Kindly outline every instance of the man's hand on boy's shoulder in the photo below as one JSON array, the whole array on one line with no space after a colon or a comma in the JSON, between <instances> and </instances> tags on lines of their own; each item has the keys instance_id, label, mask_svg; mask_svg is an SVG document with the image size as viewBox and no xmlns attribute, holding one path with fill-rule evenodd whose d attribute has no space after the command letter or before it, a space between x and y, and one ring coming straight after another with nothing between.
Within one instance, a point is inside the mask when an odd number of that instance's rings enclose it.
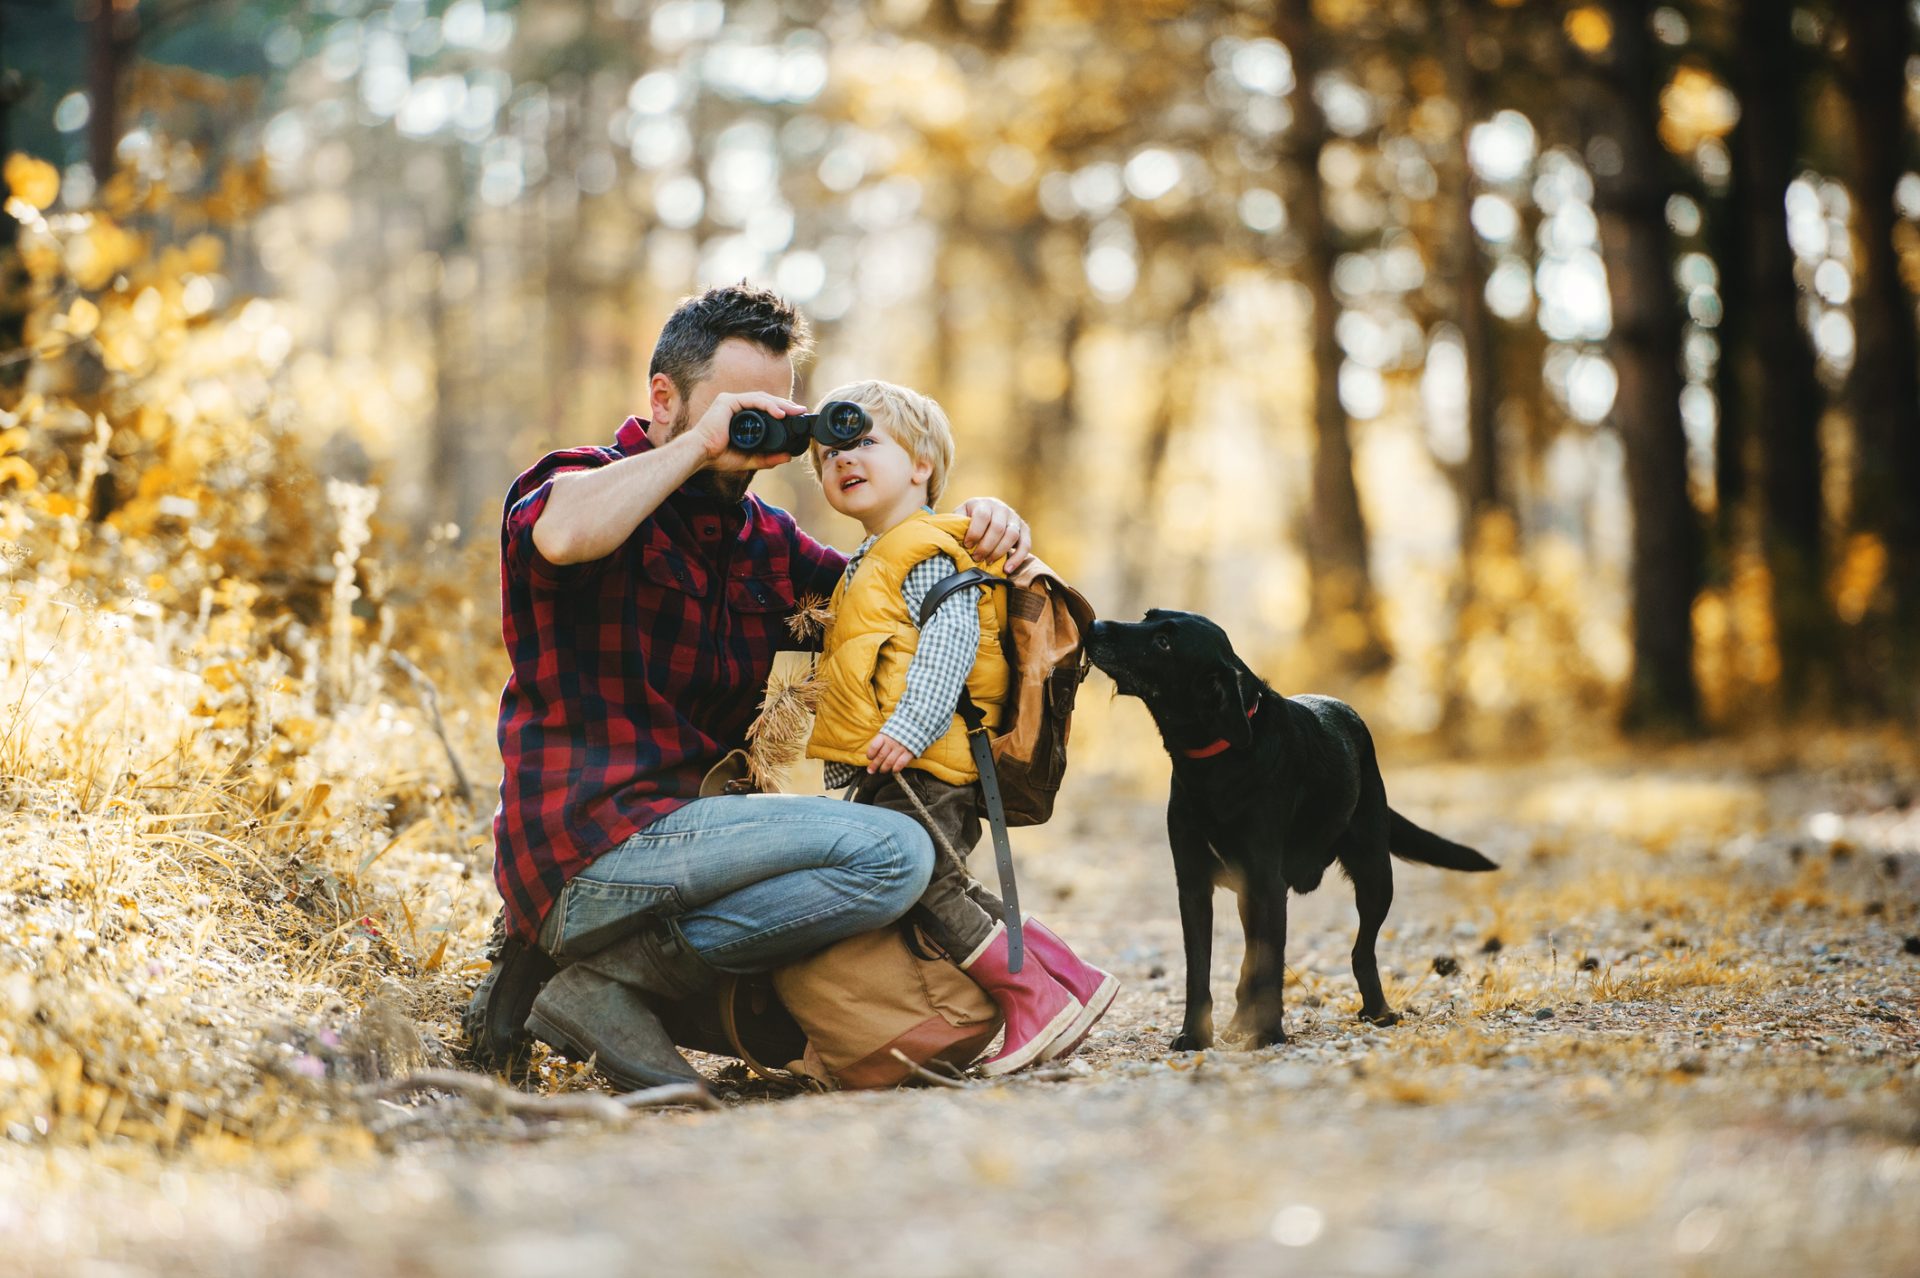
<instances>
[{"instance_id":1,"label":"man's hand on boy's shoulder","mask_svg":"<svg viewBox=\"0 0 1920 1278\"><path fill-rule=\"evenodd\" d=\"M1028 554L1019 569L1008 574L1010 579L1015 586L1024 589L1032 589L1041 575L1059 576L1048 564L1036 555Z\"/></svg>"},{"instance_id":2,"label":"man's hand on boy's shoulder","mask_svg":"<svg viewBox=\"0 0 1920 1278\"><path fill-rule=\"evenodd\" d=\"M971 498L957 507L957 513L969 516L970 523L962 541L979 562L991 563L1003 557L1007 560L1004 570L1011 576L1022 569L1030 555L1030 530L1026 522L1006 503L994 498Z\"/></svg>"},{"instance_id":3,"label":"man's hand on boy's shoulder","mask_svg":"<svg viewBox=\"0 0 1920 1278\"><path fill-rule=\"evenodd\" d=\"M867 769L868 773L899 773L916 757L907 747L883 732L876 734L867 747L865 752L870 761Z\"/></svg>"}]
</instances>

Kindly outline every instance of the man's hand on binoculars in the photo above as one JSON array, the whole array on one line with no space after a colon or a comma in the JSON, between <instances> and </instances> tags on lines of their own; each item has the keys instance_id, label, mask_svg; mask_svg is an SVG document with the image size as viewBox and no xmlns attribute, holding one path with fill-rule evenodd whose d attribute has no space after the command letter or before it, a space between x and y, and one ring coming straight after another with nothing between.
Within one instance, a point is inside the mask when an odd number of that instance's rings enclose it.
<instances>
[{"instance_id":1,"label":"man's hand on binoculars","mask_svg":"<svg viewBox=\"0 0 1920 1278\"><path fill-rule=\"evenodd\" d=\"M704 468L720 471L754 471L779 465L791 460L793 454L783 453L768 454L743 452L730 446L729 432L732 415L744 408L759 409L779 418L806 413L805 406L784 398L760 392L720 393L689 433L697 438L705 458Z\"/></svg>"}]
</instances>

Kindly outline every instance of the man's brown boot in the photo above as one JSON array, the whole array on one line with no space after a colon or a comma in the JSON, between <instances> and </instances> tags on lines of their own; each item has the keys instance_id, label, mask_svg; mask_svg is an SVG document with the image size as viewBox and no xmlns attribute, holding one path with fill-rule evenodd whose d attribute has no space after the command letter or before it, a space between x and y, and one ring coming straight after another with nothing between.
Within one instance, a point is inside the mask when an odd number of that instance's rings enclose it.
<instances>
[{"instance_id":1,"label":"man's brown boot","mask_svg":"<svg viewBox=\"0 0 1920 1278\"><path fill-rule=\"evenodd\" d=\"M624 1090L678 1083L705 1081L676 1049L651 1002L667 1003L710 992L717 987L722 974L700 959L668 921L655 921L643 930L577 962L552 979L534 1002L525 1028L536 1037L578 1061L595 1056L597 1067Z\"/></svg>"}]
</instances>

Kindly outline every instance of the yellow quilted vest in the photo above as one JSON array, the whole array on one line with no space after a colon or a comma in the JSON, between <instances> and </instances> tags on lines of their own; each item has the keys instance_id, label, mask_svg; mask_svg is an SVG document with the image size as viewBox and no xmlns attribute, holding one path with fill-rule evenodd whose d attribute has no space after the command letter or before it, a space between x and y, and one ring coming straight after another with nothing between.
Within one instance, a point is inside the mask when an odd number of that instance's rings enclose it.
<instances>
[{"instance_id":1,"label":"yellow quilted vest","mask_svg":"<svg viewBox=\"0 0 1920 1278\"><path fill-rule=\"evenodd\" d=\"M866 748L904 694L908 667L917 648L919 632L901 594L904 578L912 567L935 553L946 556L959 572L977 565L960 541L970 521L962 516L918 513L886 532L869 549L851 578L843 577L832 598L833 623L824 638L819 668L824 683L807 756L866 767ZM982 635L965 687L990 727L999 725L1011 675L1000 639L1006 625L1006 591L976 590ZM966 784L978 779L967 745L964 726L956 713L947 731L911 764L950 784ZM980 566L1000 576L1001 563Z\"/></svg>"}]
</instances>

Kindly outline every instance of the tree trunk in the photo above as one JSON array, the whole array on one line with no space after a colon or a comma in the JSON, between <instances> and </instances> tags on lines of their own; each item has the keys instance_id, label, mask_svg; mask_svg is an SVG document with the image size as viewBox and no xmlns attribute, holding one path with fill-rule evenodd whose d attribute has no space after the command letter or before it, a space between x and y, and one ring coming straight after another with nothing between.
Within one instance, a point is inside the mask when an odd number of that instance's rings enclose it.
<instances>
[{"instance_id":1,"label":"tree trunk","mask_svg":"<svg viewBox=\"0 0 1920 1278\"><path fill-rule=\"evenodd\" d=\"M0 163L11 153L9 128L11 109L23 94L23 77L18 72L0 63ZM0 262L11 251L17 241L19 222L12 217L0 212ZM0 209L11 195L9 184L5 180L4 173L0 171ZM5 15L4 8L0 8L0 50L6 49ZM0 350L7 349L11 344L0 343Z\"/></svg>"},{"instance_id":2,"label":"tree trunk","mask_svg":"<svg viewBox=\"0 0 1920 1278\"><path fill-rule=\"evenodd\" d=\"M1311 92L1322 60L1308 0L1288 0L1275 8L1274 33L1292 55L1297 80L1292 100L1296 119L1290 132L1291 211L1302 251L1300 268L1312 300L1312 361L1315 373L1312 493L1306 548L1313 580L1309 628L1326 637L1343 665L1358 671L1373 671L1387 664L1391 656L1381 634L1371 582L1367 532L1354 477L1348 418L1339 396L1338 380L1343 356L1334 332L1340 308L1331 282L1338 253L1326 221L1319 168L1327 127Z\"/></svg>"},{"instance_id":3,"label":"tree trunk","mask_svg":"<svg viewBox=\"0 0 1920 1278\"><path fill-rule=\"evenodd\" d=\"M1470 547L1475 524L1481 515L1492 509L1511 509L1511 497L1501 480L1496 433L1495 365L1491 316L1485 297L1486 271L1471 216L1474 193L1473 171L1467 154L1468 125L1483 114L1484 96L1477 75L1468 60L1467 47L1473 32L1472 0L1451 0L1442 34L1450 90L1463 115L1454 157L1459 179L1454 194L1455 262L1453 272L1456 321L1461 332L1467 375L1466 425L1469 449L1461 477L1462 503L1462 550Z\"/></svg>"},{"instance_id":4,"label":"tree trunk","mask_svg":"<svg viewBox=\"0 0 1920 1278\"><path fill-rule=\"evenodd\" d=\"M1720 267L1718 287L1723 314L1715 334L1720 346L1713 387L1719 407L1714 437L1714 507L1706 569L1708 583L1723 588L1731 584L1739 555L1755 534L1753 435L1748 423L1759 369L1752 356L1754 290L1749 286L1748 271L1753 258L1747 215L1754 191L1753 171L1742 150L1752 143L1746 99L1754 93L1752 73L1743 74L1737 63L1746 53L1744 35L1737 20L1725 34L1724 54L1717 69L1729 80L1742 104L1741 119L1727 141L1734 160L1731 180L1719 199L1701 191L1707 252ZM1741 17L1770 6L1774 0L1743 0Z\"/></svg>"},{"instance_id":5,"label":"tree trunk","mask_svg":"<svg viewBox=\"0 0 1920 1278\"><path fill-rule=\"evenodd\" d=\"M1470 126L1487 112L1482 81L1467 55L1477 16L1476 0L1450 0L1436 19L1435 36L1442 49L1448 90L1462 115L1450 161L1451 248L1448 274L1452 288L1452 316L1460 332L1466 376L1465 431L1468 451L1463 462L1450 468L1459 495L1459 567L1450 588L1448 634L1442 666L1442 710L1439 726L1442 735L1455 740L1465 730L1470 704L1461 657L1477 614L1478 565L1484 538L1493 531L1487 517L1495 512L1514 513L1513 495L1503 478L1498 447L1495 383L1500 380L1492 316L1485 297L1487 270L1471 216L1476 186L1468 145ZM1517 384L1539 383L1537 359ZM1517 532L1517 518L1507 524ZM1534 242L1528 233L1521 243Z\"/></svg>"},{"instance_id":6,"label":"tree trunk","mask_svg":"<svg viewBox=\"0 0 1920 1278\"><path fill-rule=\"evenodd\" d=\"M1742 114L1734 140L1734 209L1745 257L1730 263L1729 275L1744 274L1745 299L1739 335L1750 340L1733 356L1741 361L1739 404L1725 406L1722 416L1742 419L1757 441L1764 552L1771 577L1784 706L1791 714L1824 700L1822 683L1833 662L1833 634L1823 582L1822 458L1818 433L1821 402L1811 346L1798 318L1799 291L1793 276L1794 255L1787 239L1783 200L1796 168L1799 76L1791 32L1792 0L1749 0L1738 9L1735 73Z\"/></svg>"},{"instance_id":7,"label":"tree trunk","mask_svg":"<svg viewBox=\"0 0 1920 1278\"><path fill-rule=\"evenodd\" d=\"M122 78L137 34L138 14L130 0L95 0L87 23L90 112L88 123L89 163L97 186L103 186L114 171L119 134L119 112Z\"/></svg>"},{"instance_id":8,"label":"tree trunk","mask_svg":"<svg viewBox=\"0 0 1920 1278\"><path fill-rule=\"evenodd\" d=\"M1017 419L1029 425L1024 441L1023 465L1012 474L1011 499L1035 530L1035 542L1041 541L1040 527L1051 523L1061 508L1054 477L1070 453L1076 424L1077 349L1087 323L1085 294L1049 286L1043 247L1044 229L1033 222L1010 232L1003 241L1004 251L1017 272L1019 299L1015 308L1022 317L1017 336L1018 349L1055 350L1064 362L1064 377L1059 396L1037 399L1023 387L1017 361L1012 370Z\"/></svg>"},{"instance_id":9,"label":"tree trunk","mask_svg":"<svg viewBox=\"0 0 1920 1278\"><path fill-rule=\"evenodd\" d=\"M24 328L31 292L24 262L17 250L20 223L10 215L0 211L0 354L16 352L24 343ZM26 96L30 88L27 77L15 69L0 64L0 163L11 153L10 117L13 107ZM0 387L10 388L19 385L26 375L27 366L24 362L0 363ZM4 6L0 4L0 51L7 49ZM0 173L0 208L11 196L10 187Z\"/></svg>"},{"instance_id":10,"label":"tree trunk","mask_svg":"<svg viewBox=\"0 0 1920 1278\"><path fill-rule=\"evenodd\" d=\"M1877 692L1903 702L1912 698L1920 656L1920 469L1920 384L1916 384L1916 327L1914 299L1903 282L1895 243L1894 188L1906 166L1909 136L1904 99L1912 33L1904 6L1877 0L1850 0L1842 7L1847 18L1846 70L1856 121L1858 241L1863 253L1855 300L1857 355L1851 385L1858 445L1855 490L1855 527L1879 538L1886 552L1885 603L1891 609L1891 646Z\"/></svg>"},{"instance_id":11,"label":"tree trunk","mask_svg":"<svg viewBox=\"0 0 1920 1278\"><path fill-rule=\"evenodd\" d=\"M1213 294L1197 273L1191 289L1175 313L1165 320L1168 354L1158 378L1160 394L1140 453L1134 515L1150 522L1159 508L1159 499L1166 480L1166 462L1176 431L1188 420L1193 407L1199 361L1195 331L1196 319ZM1150 584L1148 573L1149 556L1134 538L1122 539L1118 547L1122 557L1116 594L1117 616L1132 616L1142 607Z\"/></svg>"},{"instance_id":12,"label":"tree trunk","mask_svg":"<svg viewBox=\"0 0 1920 1278\"><path fill-rule=\"evenodd\" d=\"M1077 350L1085 327L1084 309L1075 301L1051 323L1043 325L1032 339L1042 348L1057 349L1065 362L1066 376L1061 393L1051 401L1029 403L1024 417L1033 424L1028 464L1019 472L1015 485L1022 514L1037 527L1056 519L1062 508L1056 477L1070 454L1075 429L1076 367Z\"/></svg>"},{"instance_id":13,"label":"tree trunk","mask_svg":"<svg viewBox=\"0 0 1920 1278\"><path fill-rule=\"evenodd\" d=\"M1596 165L1596 202L1613 315L1611 354L1619 377L1615 413L1626 455L1626 476L1634 523L1631 546L1633 670L1624 725L1630 731L1696 730L1700 706L1693 668L1692 605L1700 587L1699 529L1686 487L1686 446L1678 407L1681 326L1671 278L1671 243L1665 219L1667 157L1657 135L1656 81L1645 0L1610 0L1614 42L1609 80L1609 137L1617 149L1612 163Z\"/></svg>"},{"instance_id":14,"label":"tree trunk","mask_svg":"<svg viewBox=\"0 0 1920 1278\"><path fill-rule=\"evenodd\" d=\"M1714 482L1715 500L1709 578L1715 585L1725 585L1733 576L1735 560L1748 533L1748 508L1752 491L1751 431L1747 420L1756 392L1752 384L1760 371L1751 353L1754 339L1750 317L1753 296L1745 266L1753 260L1744 218L1751 182L1748 166L1739 154L1745 144L1737 130L1729 140L1736 157L1727 195L1707 216L1707 248L1714 260L1722 266L1719 289L1724 314L1716 333L1722 353L1714 371L1714 389L1720 407L1714 438Z\"/></svg>"},{"instance_id":15,"label":"tree trunk","mask_svg":"<svg viewBox=\"0 0 1920 1278\"><path fill-rule=\"evenodd\" d=\"M957 0L938 0L933 7L938 22L946 33L979 42L985 48L996 53L1005 52L1011 45L1018 29L1021 5L1018 0L989 0L987 5L972 3L963 5ZM978 11L985 7L992 8L983 21Z\"/></svg>"},{"instance_id":16,"label":"tree trunk","mask_svg":"<svg viewBox=\"0 0 1920 1278\"><path fill-rule=\"evenodd\" d=\"M473 424L459 390L468 380L459 354L468 344L459 340L469 333L456 335L442 285L437 285L428 293L427 316L433 340L435 397L429 443L431 459L428 494L420 504L420 512L431 519L448 520L459 526L463 541L473 527L478 497L467 436Z\"/></svg>"},{"instance_id":17,"label":"tree trunk","mask_svg":"<svg viewBox=\"0 0 1920 1278\"><path fill-rule=\"evenodd\" d=\"M19 345L24 314L14 309L15 289L22 281L23 274L13 256L19 229L18 220L0 212L0 352L10 351ZM0 163L10 154L10 115L12 108L24 93L23 76L18 72L0 63ZM11 196L10 186L0 171L0 209ZM5 10L0 7L0 50L6 49Z\"/></svg>"}]
</instances>

